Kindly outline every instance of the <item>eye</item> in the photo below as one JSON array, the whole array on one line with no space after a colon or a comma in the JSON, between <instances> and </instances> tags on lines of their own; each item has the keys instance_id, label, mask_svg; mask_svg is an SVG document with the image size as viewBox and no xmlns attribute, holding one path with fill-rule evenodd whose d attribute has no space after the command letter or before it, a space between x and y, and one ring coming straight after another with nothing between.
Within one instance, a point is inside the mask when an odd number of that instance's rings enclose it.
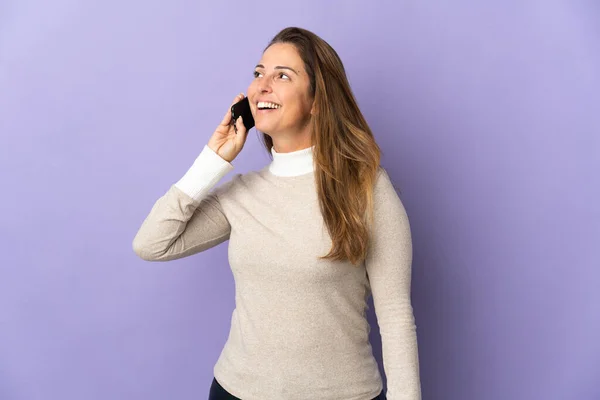
<instances>
[{"instance_id":1,"label":"eye","mask_svg":"<svg viewBox=\"0 0 600 400\"><path fill-rule=\"evenodd\" d=\"M253 71L255 72L253 74L255 78L259 77L260 74L261 76L261 73L257 71Z\"/></svg>"},{"instance_id":2,"label":"eye","mask_svg":"<svg viewBox=\"0 0 600 400\"><path fill-rule=\"evenodd\" d=\"M290 79L288 75L282 72L279 75L280 78L286 77L285 78L284 80L288 80Z\"/></svg>"}]
</instances>

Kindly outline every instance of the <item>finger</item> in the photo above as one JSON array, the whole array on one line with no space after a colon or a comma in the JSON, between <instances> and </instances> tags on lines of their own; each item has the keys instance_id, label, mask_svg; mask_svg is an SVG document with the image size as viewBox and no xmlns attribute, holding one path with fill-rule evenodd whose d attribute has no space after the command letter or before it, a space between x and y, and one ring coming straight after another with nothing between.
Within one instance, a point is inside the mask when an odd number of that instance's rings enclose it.
<instances>
[{"instance_id":1,"label":"finger","mask_svg":"<svg viewBox=\"0 0 600 400\"><path fill-rule=\"evenodd\" d=\"M240 117L236 120L237 132L235 132L239 135L242 134L242 135L246 133L246 128L243 122L243 118L242 116L238 116Z\"/></svg>"},{"instance_id":2,"label":"finger","mask_svg":"<svg viewBox=\"0 0 600 400\"><path fill-rule=\"evenodd\" d=\"M242 120L241 125L242 126L238 128L238 131L236 136L235 139L236 144L241 148L242 148L246 140L247 131ZM242 119L242 117L239 118Z\"/></svg>"},{"instance_id":3,"label":"finger","mask_svg":"<svg viewBox=\"0 0 600 400\"><path fill-rule=\"evenodd\" d=\"M231 122L232 115L231 114L231 109L229 109L225 114L220 124L220 125L225 126L229 125Z\"/></svg>"},{"instance_id":4,"label":"finger","mask_svg":"<svg viewBox=\"0 0 600 400\"><path fill-rule=\"evenodd\" d=\"M230 106L224 116L221 122L221 126L226 126L230 124L232 115L231 114L231 108L234 104L238 102L244 98L244 93L239 93L233 100Z\"/></svg>"},{"instance_id":5,"label":"finger","mask_svg":"<svg viewBox=\"0 0 600 400\"><path fill-rule=\"evenodd\" d=\"M234 99L231 105L231 106L236 103L242 100L245 96L243 92L239 94L238 94Z\"/></svg>"}]
</instances>

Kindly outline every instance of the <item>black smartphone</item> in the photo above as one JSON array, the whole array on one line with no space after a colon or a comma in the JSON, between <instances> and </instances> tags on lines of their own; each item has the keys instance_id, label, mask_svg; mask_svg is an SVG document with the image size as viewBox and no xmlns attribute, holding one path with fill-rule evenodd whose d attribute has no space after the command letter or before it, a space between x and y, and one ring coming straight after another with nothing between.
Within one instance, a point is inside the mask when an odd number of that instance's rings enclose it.
<instances>
[{"instance_id":1,"label":"black smartphone","mask_svg":"<svg viewBox=\"0 0 600 400\"><path fill-rule=\"evenodd\" d=\"M254 119L252 115L250 107L248 98L244 97L242 100L234 104L231 108L232 118L231 122L235 128L235 123L238 117L242 116L245 127L247 131L253 127L254 127L255 123Z\"/></svg>"}]
</instances>

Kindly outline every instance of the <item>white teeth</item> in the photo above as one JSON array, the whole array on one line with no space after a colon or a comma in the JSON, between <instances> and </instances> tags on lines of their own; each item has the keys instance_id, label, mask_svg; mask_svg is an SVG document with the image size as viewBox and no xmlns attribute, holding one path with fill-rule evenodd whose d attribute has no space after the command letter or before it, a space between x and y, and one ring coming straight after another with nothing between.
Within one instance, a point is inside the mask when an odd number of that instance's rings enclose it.
<instances>
[{"instance_id":1,"label":"white teeth","mask_svg":"<svg viewBox=\"0 0 600 400\"><path fill-rule=\"evenodd\" d=\"M280 105L274 103L268 102L258 102L257 106L259 109L262 108L266 108L277 109L281 107Z\"/></svg>"}]
</instances>

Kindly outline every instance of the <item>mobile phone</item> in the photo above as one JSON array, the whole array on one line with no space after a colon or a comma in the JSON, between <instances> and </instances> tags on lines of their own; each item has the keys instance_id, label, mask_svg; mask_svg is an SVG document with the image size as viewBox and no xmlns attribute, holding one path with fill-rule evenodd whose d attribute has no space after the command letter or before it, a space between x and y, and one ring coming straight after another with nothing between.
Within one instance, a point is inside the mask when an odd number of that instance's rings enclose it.
<instances>
[{"instance_id":1,"label":"mobile phone","mask_svg":"<svg viewBox=\"0 0 600 400\"><path fill-rule=\"evenodd\" d=\"M231 122L235 128L235 123L238 117L242 116L243 120L246 130L248 130L254 127L255 123L254 119L252 115L249 103L248 97L244 97L242 100L234 104L231 108L232 118Z\"/></svg>"}]
</instances>

